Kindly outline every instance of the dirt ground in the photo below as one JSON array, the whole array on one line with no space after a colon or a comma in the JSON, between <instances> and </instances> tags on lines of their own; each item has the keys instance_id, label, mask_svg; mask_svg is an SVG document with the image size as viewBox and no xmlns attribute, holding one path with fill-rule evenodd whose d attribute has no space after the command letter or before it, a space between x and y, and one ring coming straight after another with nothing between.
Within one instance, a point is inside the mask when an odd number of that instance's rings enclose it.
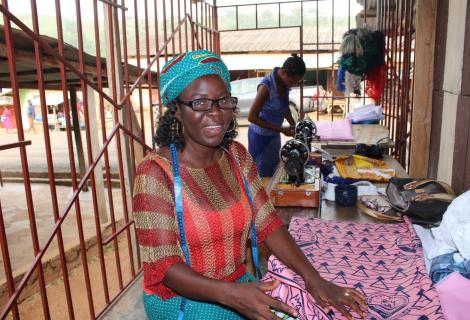
<instances>
[{"instance_id":1,"label":"dirt ground","mask_svg":"<svg viewBox=\"0 0 470 320\"><path fill-rule=\"evenodd\" d=\"M75 319L90 319L90 311L88 308L86 289L83 267L81 266L69 271L69 280L71 291ZM58 279L47 286L47 296L49 304L51 319L69 319L63 279ZM95 316L99 314L105 307L105 298L103 287L103 279L99 260L96 256L88 259L88 262L92 296ZM105 250L105 254L106 276L110 300L120 292L117 272L115 252L110 244ZM22 320L34 320L45 319L40 294L36 294L22 302L19 306L20 316ZM121 267L123 285L126 285L132 278L129 256L125 236L121 236L119 243L119 259ZM13 319L11 312L7 319Z\"/></svg>"}]
</instances>

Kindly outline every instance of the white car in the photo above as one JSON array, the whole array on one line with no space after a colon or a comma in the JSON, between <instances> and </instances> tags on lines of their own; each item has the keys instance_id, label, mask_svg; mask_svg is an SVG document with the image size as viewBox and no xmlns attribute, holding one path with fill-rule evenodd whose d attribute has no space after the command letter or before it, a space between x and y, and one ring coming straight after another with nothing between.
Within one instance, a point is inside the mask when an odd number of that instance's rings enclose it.
<instances>
[{"instance_id":1,"label":"white car","mask_svg":"<svg viewBox=\"0 0 470 320\"><path fill-rule=\"evenodd\" d=\"M257 78L250 78L239 80L231 81L232 96L237 97L238 101L239 117L247 117L251 106L256 96L258 85L262 79L261 77ZM324 97L326 93L322 86L304 86L303 93L304 98L303 103L304 112L306 113L316 111L318 105L320 111L326 111L327 107ZM295 120L299 111L300 105L300 87L292 87L289 95L291 111Z\"/></svg>"}]
</instances>

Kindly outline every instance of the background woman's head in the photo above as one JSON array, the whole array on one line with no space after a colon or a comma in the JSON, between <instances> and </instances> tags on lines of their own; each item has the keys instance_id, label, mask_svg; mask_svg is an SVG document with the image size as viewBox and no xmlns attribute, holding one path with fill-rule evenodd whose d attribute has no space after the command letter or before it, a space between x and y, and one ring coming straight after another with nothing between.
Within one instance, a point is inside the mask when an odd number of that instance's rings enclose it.
<instances>
[{"instance_id":1,"label":"background woman's head","mask_svg":"<svg viewBox=\"0 0 470 320\"><path fill-rule=\"evenodd\" d=\"M203 99L216 100L230 96L230 75L226 66L218 55L206 50L191 51L175 57L166 63L162 70L160 78L160 92L163 104L168 108L160 120L155 138L158 147L167 146L173 143L180 149L184 147L185 139L199 139L201 143L208 143L212 145L216 140L219 126L223 125L224 132L227 131L224 136L219 136L222 140L217 143L227 147L236 135L234 113L233 109L228 108L233 101L222 100L217 103L207 100L203 100L203 104L212 106L205 111L195 106L194 100ZM228 124L224 123L228 118Z\"/></svg>"},{"instance_id":2,"label":"background woman's head","mask_svg":"<svg viewBox=\"0 0 470 320\"><path fill-rule=\"evenodd\" d=\"M293 53L290 57L285 60L281 68L282 71L280 75L283 82L286 86L291 87L299 84L302 80L304 76L306 71L306 67L305 63L302 58L297 55L298 54Z\"/></svg>"}]
</instances>

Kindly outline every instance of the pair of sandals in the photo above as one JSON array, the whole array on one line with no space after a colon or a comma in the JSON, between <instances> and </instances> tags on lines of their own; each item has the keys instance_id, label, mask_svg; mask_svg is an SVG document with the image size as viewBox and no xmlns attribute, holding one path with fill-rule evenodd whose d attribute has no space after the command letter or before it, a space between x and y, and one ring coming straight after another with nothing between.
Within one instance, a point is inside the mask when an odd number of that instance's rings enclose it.
<instances>
[{"instance_id":1,"label":"pair of sandals","mask_svg":"<svg viewBox=\"0 0 470 320\"><path fill-rule=\"evenodd\" d=\"M363 213L368 215L379 220L385 221L398 222L403 222L403 217L397 211L392 208L386 198L382 196L378 195L379 196L360 196L357 202L357 206Z\"/></svg>"}]
</instances>

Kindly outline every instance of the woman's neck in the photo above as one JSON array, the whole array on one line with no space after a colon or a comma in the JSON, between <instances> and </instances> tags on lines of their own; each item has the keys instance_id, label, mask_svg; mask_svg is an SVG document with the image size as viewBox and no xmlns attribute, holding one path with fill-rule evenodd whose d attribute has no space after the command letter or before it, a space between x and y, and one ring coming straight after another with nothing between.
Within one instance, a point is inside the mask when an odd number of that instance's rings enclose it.
<instances>
[{"instance_id":1,"label":"woman's neck","mask_svg":"<svg viewBox=\"0 0 470 320\"><path fill-rule=\"evenodd\" d=\"M286 88L283 82L281 77L280 72L282 72L282 69L278 69L275 75L275 77L276 87L279 95L282 96L284 93Z\"/></svg>"},{"instance_id":2,"label":"woman's neck","mask_svg":"<svg viewBox=\"0 0 470 320\"><path fill-rule=\"evenodd\" d=\"M185 146L183 151L179 153L180 162L186 166L193 168L203 168L208 167L218 162L222 154L223 150L218 147L209 147L187 143Z\"/></svg>"}]
</instances>

